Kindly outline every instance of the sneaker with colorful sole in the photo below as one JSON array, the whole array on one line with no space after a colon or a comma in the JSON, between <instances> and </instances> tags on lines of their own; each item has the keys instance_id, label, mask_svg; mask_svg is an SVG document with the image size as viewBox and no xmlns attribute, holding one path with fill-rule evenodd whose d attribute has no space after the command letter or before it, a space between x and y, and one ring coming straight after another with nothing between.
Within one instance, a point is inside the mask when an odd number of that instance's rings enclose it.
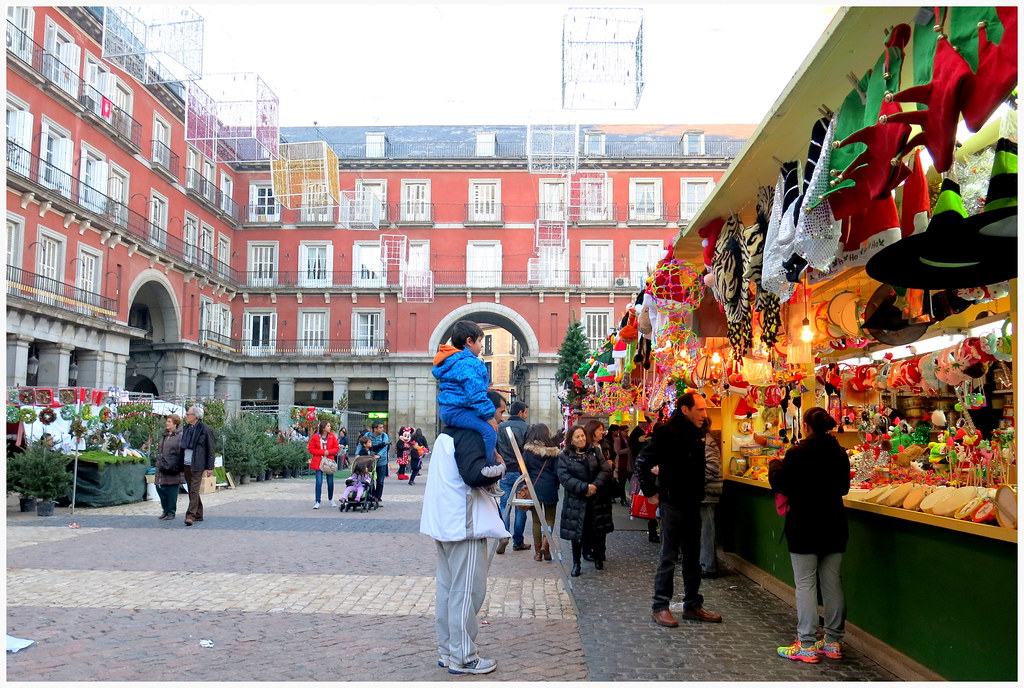
<instances>
[{"instance_id":1,"label":"sneaker with colorful sole","mask_svg":"<svg viewBox=\"0 0 1024 688\"><path fill-rule=\"evenodd\" d=\"M814 648L816 653L834 659L841 659L843 656L840 641L831 642L827 642L824 638L815 643Z\"/></svg>"},{"instance_id":2,"label":"sneaker with colorful sole","mask_svg":"<svg viewBox=\"0 0 1024 688\"><path fill-rule=\"evenodd\" d=\"M796 661L802 661L808 663L817 663L820 661L814 646L804 647L797 640L792 646L777 647L777 654L781 657Z\"/></svg>"}]
</instances>

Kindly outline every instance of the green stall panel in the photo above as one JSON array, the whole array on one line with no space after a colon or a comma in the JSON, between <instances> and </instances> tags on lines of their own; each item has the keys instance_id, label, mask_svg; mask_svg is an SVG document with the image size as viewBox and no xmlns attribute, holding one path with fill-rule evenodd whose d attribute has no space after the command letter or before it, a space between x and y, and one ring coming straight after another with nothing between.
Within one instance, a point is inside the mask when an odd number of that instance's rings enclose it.
<instances>
[{"instance_id":1,"label":"green stall panel","mask_svg":"<svg viewBox=\"0 0 1024 688\"><path fill-rule=\"evenodd\" d=\"M850 623L947 679L962 681L1008 681L1017 679L1017 544L854 509L848 509L850 541L841 567ZM781 537L783 520L775 511L773 493L761 487L726 480L719 510L720 539L723 547L790 586L794 585L787 546Z\"/></svg>"},{"instance_id":2,"label":"green stall panel","mask_svg":"<svg viewBox=\"0 0 1024 688\"><path fill-rule=\"evenodd\" d=\"M146 493L146 473L149 468L148 464L129 463L100 465L85 461L79 461L78 469L77 490L75 497L76 507L103 507L143 501ZM72 493L70 488L62 504L70 504Z\"/></svg>"}]
</instances>

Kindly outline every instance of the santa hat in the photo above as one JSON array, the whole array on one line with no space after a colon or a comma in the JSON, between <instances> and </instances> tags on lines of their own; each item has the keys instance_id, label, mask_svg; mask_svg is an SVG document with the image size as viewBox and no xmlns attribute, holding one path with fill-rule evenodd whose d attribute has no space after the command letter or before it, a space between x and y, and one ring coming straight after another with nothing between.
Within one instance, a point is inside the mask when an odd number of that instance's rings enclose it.
<instances>
[{"instance_id":1,"label":"santa hat","mask_svg":"<svg viewBox=\"0 0 1024 688\"><path fill-rule=\"evenodd\" d=\"M901 228L902 238L922 232L926 229L929 218L930 202L928 185L926 179L924 169L921 163L919 151L915 151L913 158L913 170L903 185Z\"/></svg>"},{"instance_id":2,"label":"santa hat","mask_svg":"<svg viewBox=\"0 0 1024 688\"><path fill-rule=\"evenodd\" d=\"M759 412L758 409L747 402L747 397L741 397L734 412L734 417L737 419L746 419Z\"/></svg>"}]
</instances>

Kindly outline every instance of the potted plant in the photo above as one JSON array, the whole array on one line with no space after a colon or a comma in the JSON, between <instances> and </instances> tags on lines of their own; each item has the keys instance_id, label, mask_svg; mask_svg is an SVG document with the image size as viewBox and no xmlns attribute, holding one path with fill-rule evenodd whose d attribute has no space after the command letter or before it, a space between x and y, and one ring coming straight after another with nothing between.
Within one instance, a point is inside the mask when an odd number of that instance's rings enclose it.
<instances>
[{"instance_id":1,"label":"potted plant","mask_svg":"<svg viewBox=\"0 0 1024 688\"><path fill-rule=\"evenodd\" d=\"M24 496L40 500L37 505L37 515L42 516L49 516L53 514L54 500L66 496L74 477L68 470L68 458L59 452L41 445L32 445L13 459L18 477L19 492Z\"/></svg>"},{"instance_id":2,"label":"potted plant","mask_svg":"<svg viewBox=\"0 0 1024 688\"><path fill-rule=\"evenodd\" d=\"M36 510L36 499L25 495L22 490L20 481L22 469L20 460L18 460L23 450L8 454L6 465L6 491L9 493L19 493L19 507L21 512L27 512Z\"/></svg>"}]
</instances>

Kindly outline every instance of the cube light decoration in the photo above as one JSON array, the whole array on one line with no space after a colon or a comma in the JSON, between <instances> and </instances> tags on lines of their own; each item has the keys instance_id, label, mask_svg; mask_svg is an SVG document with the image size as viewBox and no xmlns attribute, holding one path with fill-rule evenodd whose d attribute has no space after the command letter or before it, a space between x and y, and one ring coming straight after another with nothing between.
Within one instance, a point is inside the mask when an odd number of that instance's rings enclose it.
<instances>
[{"instance_id":1,"label":"cube light decoration","mask_svg":"<svg viewBox=\"0 0 1024 688\"><path fill-rule=\"evenodd\" d=\"M382 234L380 237L380 249L381 261L387 266L403 266L408 262L409 244L407 235L401 234Z\"/></svg>"},{"instance_id":2,"label":"cube light decoration","mask_svg":"<svg viewBox=\"0 0 1024 688\"><path fill-rule=\"evenodd\" d=\"M566 122L569 117L563 113L531 112L527 128L527 158L529 172L533 174L573 174L577 171L579 163L579 124Z\"/></svg>"},{"instance_id":3,"label":"cube light decoration","mask_svg":"<svg viewBox=\"0 0 1024 688\"><path fill-rule=\"evenodd\" d=\"M119 67L144 84L188 81L199 78L202 73L204 19L189 7L162 5L140 6L107 6L103 8L102 47L102 58Z\"/></svg>"},{"instance_id":4,"label":"cube light decoration","mask_svg":"<svg viewBox=\"0 0 1024 688\"><path fill-rule=\"evenodd\" d=\"M603 217L609 206L607 172L591 172L587 171L569 175L569 199L568 210L570 219L577 222Z\"/></svg>"},{"instance_id":5,"label":"cube light decoration","mask_svg":"<svg viewBox=\"0 0 1024 688\"><path fill-rule=\"evenodd\" d=\"M644 12L642 8L568 8L563 20L562 69L562 109L636 109L643 89L643 32Z\"/></svg>"},{"instance_id":6,"label":"cube light decoration","mask_svg":"<svg viewBox=\"0 0 1024 688\"><path fill-rule=\"evenodd\" d=\"M434 302L434 292L433 271L427 270L422 272L408 273L402 273L402 299L407 302L430 303Z\"/></svg>"},{"instance_id":7,"label":"cube light decoration","mask_svg":"<svg viewBox=\"0 0 1024 688\"><path fill-rule=\"evenodd\" d=\"M295 143L279 144L277 157L272 160L271 169L273 193L282 206L291 209L308 207L319 208L340 204L338 157L332 148L324 141Z\"/></svg>"},{"instance_id":8,"label":"cube light decoration","mask_svg":"<svg viewBox=\"0 0 1024 688\"><path fill-rule=\"evenodd\" d=\"M379 229L382 212L382 202L379 196L371 190L350 190L341 192L339 203L339 222L345 229L353 229L374 230Z\"/></svg>"},{"instance_id":9,"label":"cube light decoration","mask_svg":"<svg viewBox=\"0 0 1024 688\"><path fill-rule=\"evenodd\" d=\"M535 235L534 248L547 247L566 249L568 248L567 226L567 221L563 220L537 220L535 224Z\"/></svg>"},{"instance_id":10,"label":"cube light decoration","mask_svg":"<svg viewBox=\"0 0 1024 688\"><path fill-rule=\"evenodd\" d=\"M186 140L207 157L219 162L247 162L271 160L278 155L279 135L279 100L263 80L255 73L230 73L204 76L201 80L189 83L186 107Z\"/></svg>"}]
</instances>

